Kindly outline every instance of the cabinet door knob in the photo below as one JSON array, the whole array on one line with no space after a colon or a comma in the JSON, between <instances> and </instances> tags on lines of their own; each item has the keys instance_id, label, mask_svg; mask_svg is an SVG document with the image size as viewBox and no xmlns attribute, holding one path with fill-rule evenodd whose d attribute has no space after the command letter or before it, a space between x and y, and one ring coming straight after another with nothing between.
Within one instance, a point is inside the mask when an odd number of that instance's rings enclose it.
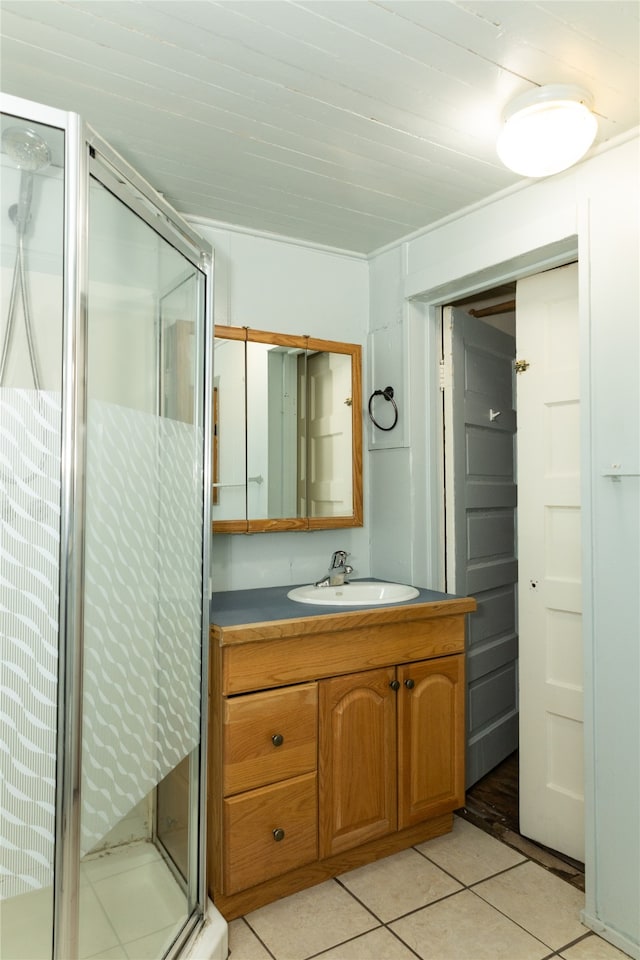
<instances>
[{"instance_id":1,"label":"cabinet door knob","mask_svg":"<svg viewBox=\"0 0 640 960\"><path fill-rule=\"evenodd\" d=\"M281 746L283 744L284 738L282 734L274 734L271 739L274 746L277 747Z\"/></svg>"},{"instance_id":2,"label":"cabinet door knob","mask_svg":"<svg viewBox=\"0 0 640 960\"><path fill-rule=\"evenodd\" d=\"M415 685L415 681L413 679L409 678L404 681L405 682L405 686L409 689L413 689Z\"/></svg>"},{"instance_id":3,"label":"cabinet door knob","mask_svg":"<svg viewBox=\"0 0 640 960\"><path fill-rule=\"evenodd\" d=\"M275 841L278 842L283 840L285 836L285 831L281 828L277 828L273 830L273 836Z\"/></svg>"},{"instance_id":4,"label":"cabinet door knob","mask_svg":"<svg viewBox=\"0 0 640 960\"><path fill-rule=\"evenodd\" d=\"M390 688L396 691L400 688L400 683L396 678L389 683Z\"/></svg>"}]
</instances>

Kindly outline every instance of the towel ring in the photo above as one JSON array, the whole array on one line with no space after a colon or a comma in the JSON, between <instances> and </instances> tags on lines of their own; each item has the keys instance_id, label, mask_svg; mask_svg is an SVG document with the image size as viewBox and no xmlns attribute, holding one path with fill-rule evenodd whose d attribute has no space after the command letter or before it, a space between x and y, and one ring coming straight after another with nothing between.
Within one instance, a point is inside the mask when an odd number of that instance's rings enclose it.
<instances>
[{"instance_id":1,"label":"towel ring","mask_svg":"<svg viewBox=\"0 0 640 960\"><path fill-rule=\"evenodd\" d=\"M384 390L375 390L369 399L368 404L368 409L369 417L376 427L384 431L390 431L396 426L398 419L398 409L394 397L394 388L388 385ZM394 410L394 418L393 423L389 426L383 426L376 421L372 411L372 403L375 396L383 396L386 400L392 403Z\"/></svg>"}]
</instances>

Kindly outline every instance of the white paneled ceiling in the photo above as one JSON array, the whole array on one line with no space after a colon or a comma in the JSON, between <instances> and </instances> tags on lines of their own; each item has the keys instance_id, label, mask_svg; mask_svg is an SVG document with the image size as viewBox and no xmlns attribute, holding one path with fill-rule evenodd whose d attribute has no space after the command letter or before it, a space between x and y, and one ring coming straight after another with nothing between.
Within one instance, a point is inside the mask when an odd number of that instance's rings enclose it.
<instances>
[{"instance_id":1,"label":"white paneled ceiling","mask_svg":"<svg viewBox=\"0 0 640 960\"><path fill-rule=\"evenodd\" d=\"M576 82L591 91L599 121L598 144L638 126L640 11L638 0L455 1L443 0L221 0L169 0L62 2L55 0L1 0L1 86L5 92L78 113L182 213L359 252L369 252L517 183L519 178L502 167L494 151L502 109L515 95L547 83Z\"/></svg>"}]
</instances>

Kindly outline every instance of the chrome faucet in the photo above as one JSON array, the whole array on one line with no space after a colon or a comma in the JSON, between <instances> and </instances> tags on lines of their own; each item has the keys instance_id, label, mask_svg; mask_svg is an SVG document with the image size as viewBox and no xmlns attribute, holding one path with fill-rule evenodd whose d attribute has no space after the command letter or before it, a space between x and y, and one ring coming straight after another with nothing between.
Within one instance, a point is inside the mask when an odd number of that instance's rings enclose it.
<instances>
[{"instance_id":1,"label":"chrome faucet","mask_svg":"<svg viewBox=\"0 0 640 960\"><path fill-rule=\"evenodd\" d=\"M345 577L353 572L353 567L346 562L348 554L345 550L338 550L333 553L330 563L327 575L314 585L321 587L328 586L340 586L347 582Z\"/></svg>"}]
</instances>

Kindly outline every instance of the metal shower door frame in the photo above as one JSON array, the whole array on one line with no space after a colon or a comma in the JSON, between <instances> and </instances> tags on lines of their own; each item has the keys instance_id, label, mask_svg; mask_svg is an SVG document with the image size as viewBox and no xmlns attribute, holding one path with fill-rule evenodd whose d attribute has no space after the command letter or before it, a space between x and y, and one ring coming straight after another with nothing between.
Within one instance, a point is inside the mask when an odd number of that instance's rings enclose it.
<instances>
[{"instance_id":1,"label":"metal shower door frame","mask_svg":"<svg viewBox=\"0 0 640 960\"><path fill-rule=\"evenodd\" d=\"M64 214L61 505L59 576L58 704L55 832L53 960L68 960L78 955L82 726L83 619L86 459L89 190L90 176L98 179L204 275L204 367L197 370L195 388L203 397L203 486L202 591L199 778L198 792L191 783L192 813L198 828L191 831L190 863L199 865L195 896L188 899L192 912L168 956L174 958L202 921L207 905L206 853L206 783L209 607L207 602L210 558L211 420L212 352L213 328L213 256L211 248L122 157L95 133L78 115L6 94L0 94L0 111L14 117L60 129L65 135L64 170Z\"/></svg>"}]
</instances>

